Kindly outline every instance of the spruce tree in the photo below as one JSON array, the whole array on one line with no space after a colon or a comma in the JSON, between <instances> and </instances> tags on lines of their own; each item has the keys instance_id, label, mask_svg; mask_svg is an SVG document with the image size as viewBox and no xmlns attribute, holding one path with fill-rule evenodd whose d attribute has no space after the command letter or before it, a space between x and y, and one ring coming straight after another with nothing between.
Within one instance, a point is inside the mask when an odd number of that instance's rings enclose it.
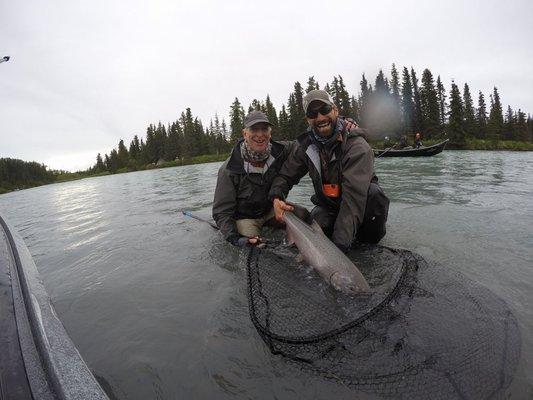
<instances>
[{"instance_id":1,"label":"spruce tree","mask_svg":"<svg viewBox=\"0 0 533 400\"><path fill-rule=\"evenodd\" d=\"M239 140L242 136L242 132L244 128L244 111L237 97L236 97L230 108L230 142L233 144Z\"/></svg>"},{"instance_id":2,"label":"spruce tree","mask_svg":"<svg viewBox=\"0 0 533 400\"><path fill-rule=\"evenodd\" d=\"M519 109L517 113L516 130L516 140L523 141L528 141L528 129L526 117L526 114Z\"/></svg>"},{"instance_id":3,"label":"spruce tree","mask_svg":"<svg viewBox=\"0 0 533 400\"><path fill-rule=\"evenodd\" d=\"M368 123L367 122L369 115L369 106L370 96L372 92L371 86L370 88L364 73L362 79L360 83L361 90L359 100L360 119L360 123L362 127L367 128Z\"/></svg>"},{"instance_id":4,"label":"spruce tree","mask_svg":"<svg viewBox=\"0 0 533 400\"><path fill-rule=\"evenodd\" d=\"M422 85L420 89L421 119L422 128L426 138L433 138L439 136L440 120L440 109L437 91L434 84L433 76L429 69L424 69L422 77Z\"/></svg>"},{"instance_id":5,"label":"spruce tree","mask_svg":"<svg viewBox=\"0 0 533 400\"><path fill-rule=\"evenodd\" d=\"M100 153L97 154L95 169L95 172L100 173L98 172L102 172L105 170L105 166Z\"/></svg>"},{"instance_id":6,"label":"spruce tree","mask_svg":"<svg viewBox=\"0 0 533 400\"><path fill-rule=\"evenodd\" d=\"M415 132L421 131L423 126L422 119L422 112L421 107L420 94L418 84L418 80L415 72L413 68L411 68L411 79L413 94L413 101L414 105L413 120L412 125Z\"/></svg>"},{"instance_id":7,"label":"spruce tree","mask_svg":"<svg viewBox=\"0 0 533 400\"><path fill-rule=\"evenodd\" d=\"M312 90L314 90L319 89L319 85L318 82L315 81L314 76L310 76L307 83L306 93L308 93Z\"/></svg>"},{"instance_id":8,"label":"spruce tree","mask_svg":"<svg viewBox=\"0 0 533 400\"><path fill-rule=\"evenodd\" d=\"M214 126L216 138L215 144L216 154L221 154L226 152L230 149L226 138L226 129L224 119L221 123L217 114L215 114Z\"/></svg>"},{"instance_id":9,"label":"spruce tree","mask_svg":"<svg viewBox=\"0 0 533 400\"><path fill-rule=\"evenodd\" d=\"M533 143L533 118L530 117L532 116L528 114L527 119L527 135L529 139L528 140Z\"/></svg>"},{"instance_id":10,"label":"spruce tree","mask_svg":"<svg viewBox=\"0 0 533 400\"><path fill-rule=\"evenodd\" d=\"M402 76L402 83L401 100L402 116L404 131L410 133L414 131L414 125L413 127L415 108L413 98L413 92L410 75L408 69L404 66Z\"/></svg>"},{"instance_id":11,"label":"spruce tree","mask_svg":"<svg viewBox=\"0 0 533 400\"><path fill-rule=\"evenodd\" d=\"M215 121L211 120L210 125L208 130L210 139L210 145L209 143L210 151L212 151L208 154L220 154L221 152L219 145L220 129L220 122L217 114L215 114Z\"/></svg>"},{"instance_id":12,"label":"spruce tree","mask_svg":"<svg viewBox=\"0 0 533 400\"><path fill-rule=\"evenodd\" d=\"M118 170L119 166L118 153L116 149L113 149L110 153L110 155L108 161L108 170L113 173L114 173Z\"/></svg>"},{"instance_id":13,"label":"spruce tree","mask_svg":"<svg viewBox=\"0 0 533 400\"><path fill-rule=\"evenodd\" d=\"M279 124L276 110L273 104L270 99L268 93L264 104L265 106L265 114L266 114L269 121L272 125L272 135L274 138L277 137L279 129Z\"/></svg>"},{"instance_id":14,"label":"spruce tree","mask_svg":"<svg viewBox=\"0 0 533 400\"><path fill-rule=\"evenodd\" d=\"M229 134L227 129L227 125L224 118L223 120L222 118L221 127L221 134L224 140L225 152L229 152L232 148L233 147L233 143L229 141Z\"/></svg>"},{"instance_id":15,"label":"spruce tree","mask_svg":"<svg viewBox=\"0 0 533 400\"><path fill-rule=\"evenodd\" d=\"M185 159L189 159L195 155L196 151L195 124L193 118L192 113L190 108L186 108L186 111L181 114L181 118L180 122L182 127L183 133L183 137L182 154Z\"/></svg>"},{"instance_id":16,"label":"spruce tree","mask_svg":"<svg viewBox=\"0 0 533 400\"><path fill-rule=\"evenodd\" d=\"M249 112L254 111L254 110L258 111L262 111L262 107L260 101L256 99L253 99L249 107L248 113Z\"/></svg>"},{"instance_id":17,"label":"spruce tree","mask_svg":"<svg viewBox=\"0 0 533 400\"><path fill-rule=\"evenodd\" d=\"M446 122L446 94L444 86L442 83L439 75L437 79L437 94L439 105L439 118L441 129L442 130L443 129Z\"/></svg>"},{"instance_id":18,"label":"spruce tree","mask_svg":"<svg viewBox=\"0 0 533 400\"><path fill-rule=\"evenodd\" d=\"M123 168L128 166L129 156L128 151L125 146L123 141L122 138L119 142L118 146L117 159L117 167L118 169Z\"/></svg>"},{"instance_id":19,"label":"spruce tree","mask_svg":"<svg viewBox=\"0 0 533 400\"><path fill-rule=\"evenodd\" d=\"M508 107L505 117L504 127L503 134L503 139L506 140L515 140L515 130L516 128L515 115L513 111L510 106L509 104Z\"/></svg>"},{"instance_id":20,"label":"spruce tree","mask_svg":"<svg viewBox=\"0 0 533 400\"><path fill-rule=\"evenodd\" d=\"M501 101L496 87L494 87L493 95L491 95L491 106L487 128L488 136L492 141L497 141L502 139L502 137L504 126L504 122Z\"/></svg>"},{"instance_id":21,"label":"spruce tree","mask_svg":"<svg viewBox=\"0 0 533 400\"><path fill-rule=\"evenodd\" d=\"M294 98L296 106L296 115L290 115L289 118L294 118L296 129L293 135L295 137L307 129L307 124L305 114L303 107L303 89L300 83L297 81L294 85Z\"/></svg>"},{"instance_id":22,"label":"spruce tree","mask_svg":"<svg viewBox=\"0 0 533 400\"><path fill-rule=\"evenodd\" d=\"M485 139L487 136L487 116L486 105L483 93L479 90L478 105L476 116L476 125L477 127L476 138L481 139Z\"/></svg>"},{"instance_id":23,"label":"spruce tree","mask_svg":"<svg viewBox=\"0 0 533 400\"><path fill-rule=\"evenodd\" d=\"M196 117L194 118L193 127L194 149L193 156L203 155L208 153L208 141L206 133L203 128L202 122Z\"/></svg>"},{"instance_id":24,"label":"spruce tree","mask_svg":"<svg viewBox=\"0 0 533 400\"><path fill-rule=\"evenodd\" d=\"M377 76L376 75L375 85L375 89L374 87L375 92L381 95L388 95L389 93L389 88L384 75L383 71L380 69Z\"/></svg>"},{"instance_id":25,"label":"spruce tree","mask_svg":"<svg viewBox=\"0 0 533 400\"><path fill-rule=\"evenodd\" d=\"M290 130L291 128L289 123L289 119L288 115L286 111L285 105L282 105L282 107L279 114L279 120L278 118L279 123L278 140L288 140L291 134Z\"/></svg>"},{"instance_id":26,"label":"spruce tree","mask_svg":"<svg viewBox=\"0 0 533 400\"><path fill-rule=\"evenodd\" d=\"M131 143L130 142L129 153L130 159L133 160L134 164L136 165L140 165L141 163L140 157L141 151L140 146L139 139L137 135L135 135Z\"/></svg>"},{"instance_id":27,"label":"spruce tree","mask_svg":"<svg viewBox=\"0 0 533 400\"><path fill-rule=\"evenodd\" d=\"M146 139L146 143L144 147L143 158L143 164L149 164L157 162L157 152L155 135L156 127L151 124L147 127Z\"/></svg>"},{"instance_id":28,"label":"spruce tree","mask_svg":"<svg viewBox=\"0 0 533 400\"><path fill-rule=\"evenodd\" d=\"M456 84L452 81L450 97L448 127L448 135L450 139L449 147L459 149L464 148L466 141L463 125L464 117L464 108L460 92Z\"/></svg>"},{"instance_id":29,"label":"spruce tree","mask_svg":"<svg viewBox=\"0 0 533 400\"><path fill-rule=\"evenodd\" d=\"M401 101L399 76L398 72L394 63L393 62L391 72L391 80L390 85L392 101L393 101L394 118L396 122L397 128L395 135L401 134L402 122Z\"/></svg>"},{"instance_id":30,"label":"spruce tree","mask_svg":"<svg viewBox=\"0 0 533 400\"><path fill-rule=\"evenodd\" d=\"M360 115L359 104L357 100L353 95L350 99L350 106L351 104L350 110L350 114L349 114L359 125L360 121Z\"/></svg>"},{"instance_id":31,"label":"spruce tree","mask_svg":"<svg viewBox=\"0 0 533 400\"><path fill-rule=\"evenodd\" d=\"M287 139L293 140L297 135L301 133L298 129L299 125L300 125L299 120L301 117L299 113L295 98L294 93L290 93L287 105L287 111L288 117L286 129L287 129L286 136ZM281 115L280 117L280 124L281 122Z\"/></svg>"},{"instance_id":32,"label":"spruce tree","mask_svg":"<svg viewBox=\"0 0 533 400\"><path fill-rule=\"evenodd\" d=\"M476 129L476 119L474 107L473 105L473 101L471 96L469 87L467 83L465 83L464 88L463 94L464 106L464 128L467 138L471 138L475 137Z\"/></svg>"},{"instance_id":33,"label":"spruce tree","mask_svg":"<svg viewBox=\"0 0 533 400\"><path fill-rule=\"evenodd\" d=\"M164 146L167 138L167 134L165 126L160 122L155 130L154 135L155 161L156 162L164 158Z\"/></svg>"},{"instance_id":34,"label":"spruce tree","mask_svg":"<svg viewBox=\"0 0 533 400\"><path fill-rule=\"evenodd\" d=\"M392 64L391 73L391 80L390 85L391 93L394 99L399 103L400 99L400 87L399 76L398 72L394 63Z\"/></svg>"},{"instance_id":35,"label":"spruce tree","mask_svg":"<svg viewBox=\"0 0 533 400\"><path fill-rule=\"evenodd\" d=\"M334 80L332 86L332 90L333 94L332 97L336 106L338 107L340 115L348 117L352 117L351 113L352 111L352 107L349 94L344 84L342 76L339 75L338 78L334 76Z\"/></svg>"},{"instance_id":36,"label":"spruce tree","mask_svg":"<svg viewBox=\"0 0 533 400\"><path fill-rule=\"evenodd\" d=\"M166 144L165 149L165 159L168 161L173 161L180 158L181 148L181 138L182 134L180 125L176 120L170 127L168 131L168 135Z\"/></svg>"},{"instance_id":37,"label":"spruce tree","mask_svg":"<svg viewBox=\"0 0 533 400\"><path fill-rule=\"evenodd\" d=\"M366 114L366 128L370 130L372 134L382 135L393 135L400 131L401 127L401 122L398 116L397 110L390 89L388 82L381 69L376 77L374 91L368 96Z\"/></svg>"}]
</instances>

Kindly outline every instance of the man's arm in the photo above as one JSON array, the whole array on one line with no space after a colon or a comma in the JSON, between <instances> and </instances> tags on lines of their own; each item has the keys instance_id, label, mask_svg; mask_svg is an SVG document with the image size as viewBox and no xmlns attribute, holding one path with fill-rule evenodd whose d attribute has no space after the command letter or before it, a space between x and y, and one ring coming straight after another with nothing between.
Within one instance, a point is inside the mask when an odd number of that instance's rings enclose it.
<instances>
[{"instance_id":1,"label":"man's arm","mask_svg":"<svg viewBox=\"0 0 533 400\"><path fill-rule=\"evenodd\" d=\"M234 218L234 215L237 202L237 197L234 185L226 168L227 163L224 163L219 169L212 210L212 216L226 240L235 245L238 245L238 240L242 237L238 232Z\"/></svg>"},{"instance_id":2,"label":"man's arm","mask_svg":"<svg viewBox=\"0 0 533 400\"><path fill-rule=\"evenodd\" d=\"M276 218L281 221L282 217L283 211L291 211L293 207L284 202L291 188L298 183L301 178L308 172L306 157L301 148L298 142L295 142L289 147L290 151L284 163L281 168L279 173L274 179L269 192L269 199L273 201L273 205Z\"/></svg>"},{"instance_id":3,"label":"man's arm","mask_svg":"<svg viewBox=\"0 0 533 400\"><path fill-rule=\"evenodd\" d=\"M292 187L297 184L302 177L308 172L305 155L301 150L300 144L296 142L290 146L290 151L278 174L274 179L269 192L269 199L273 200L276 198L281 199L285 199Z\"/></svg>"},{"instance_id":4,"label":"man's arm","mask_svg":"<svg viewBox=\"0 0 533 400\"><path fill-rule=\"evenodd\" d=\"M337 246L344 250L349 248L355 238L357 230L363 221L365 210L368 190L372 178L374 174L374 161L372 149L364 139L358 137L347 139L350 141L347 145L348 149L343 156L342 165L342 199L338 215L335 222L332 240Z\"/></svg>"}]
</instances>

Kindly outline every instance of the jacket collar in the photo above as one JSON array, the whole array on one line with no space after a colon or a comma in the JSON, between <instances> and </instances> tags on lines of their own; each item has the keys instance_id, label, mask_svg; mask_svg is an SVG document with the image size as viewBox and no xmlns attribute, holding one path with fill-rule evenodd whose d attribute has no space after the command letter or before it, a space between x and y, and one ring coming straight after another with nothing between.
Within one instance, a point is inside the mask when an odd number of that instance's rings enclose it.
<instances>
[{"instance_id":1,"label":"jacket collar","mask_svg":"<svg viewBox=\"0 0 533 400\"><path fill-rule=\"evenodd\" d=\"M228 163L226 169L233 173L244 174L246 173L244 166L244 161L241 154L240 147L241 143L245 140L241 137L236 144L233 149ZM277 159L283 153L285 146L282 144L271 140L272 145L271 152L271 156Z\"/></svg>"}]
</instances>

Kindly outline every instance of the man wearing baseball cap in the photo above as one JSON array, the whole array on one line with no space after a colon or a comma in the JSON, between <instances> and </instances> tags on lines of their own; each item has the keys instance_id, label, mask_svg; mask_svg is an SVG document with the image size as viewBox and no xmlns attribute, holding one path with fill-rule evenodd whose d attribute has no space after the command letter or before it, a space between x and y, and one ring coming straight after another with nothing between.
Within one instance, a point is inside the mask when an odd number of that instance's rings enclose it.
<instances>
[{"instance_id":1,"label":"man wearing baseball cap","mask_svg":"<svg viewBox=\"0 0 533 400\"><path fill-rule=\"evenodd\" d=\"M280 143L271 140L272 130L272 125L265 114L260 111L251 111L244 120L243 138L239 140L233 149L230 156L219 169L212 211L213 218L226 239L231 243L237 246L257 245L262 244L261 229L264 224L276 223L272 203L267 197L273 180L278 173L289 152L290 143Z\"/></svg>"},{"instance_id":2,"label":"man wearing baseball cap","mask_svg":"<svg viewBox=\"0 0 533 400\"><path fill-rule=\"evenodd\" d=\"M357 127L355 121L340 116L337 107L327 92L323 90L312 90L304 96L303 104L309 126L308 130L299 136L280 172L272 184L269 197L273 202L276 219L282 220L283 211L292 210L292 206L284 201L289 191L305 174L309 173L315 192L311 199L315 206L310 216L317 221L324 231L341 250L347 251L355 241L377 243L385 234L385 227L388 211L389 201L378 184L374 171L372 150L362 135L363 131Z\"/></svg>"}]
</instances>

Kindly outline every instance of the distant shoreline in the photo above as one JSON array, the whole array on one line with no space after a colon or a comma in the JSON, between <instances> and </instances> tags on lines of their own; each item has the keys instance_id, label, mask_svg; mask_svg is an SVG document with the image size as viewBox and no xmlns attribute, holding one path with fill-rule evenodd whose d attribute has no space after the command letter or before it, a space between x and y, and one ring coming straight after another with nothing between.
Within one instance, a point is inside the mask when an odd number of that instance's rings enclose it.
<instances>
[{"instance_id":1,"label":"distant shoreline","mask_svg":"<svg viewBox=\"0 0 533 400\"><path fill-rule=\"evenodd\" d=\"M187 159L148 164L135 169L122 168L113 173L107 172L91 173L86 171L72 172L74 173L67 172L57 175L56 180L52 182L40 182L34 181L28 184L12 189L3 188L0 184L0 195L20 190L28 189L45 185L65 182L78 180L88 178L126 173L164 168L199 164L223 161L230 155L229 154L209 155L205 155L197 156Z\"/></svg>"},{"instance_id":2,"label":"distant shoreline","mask_svg":"<svg viewBox=\"0 0 533 400\"><path fill-rule=\"evenodd\" d=\"M35 182L12 189L8 189L0 186L0 195L12 192L51 184L71 181L94 177L119 174L140 171L157 169L224 161L230 154L225 154L196 156L191 158L173 161L167 161L145 165L135 169L122 168L113 173L108 172L92 173L82 172L66 173L58 174L55 182ZM533 143L529 142L503 141L495 142L487 140L472 139L467 141L464 147L459 149L447 147L444 151L511 151L516 152L533 151ZM383 142L371 142L370 145L376 149L383 149ZM438 141L424 141L427 146L440 142Z\"/></svg>"}]
</instances>

